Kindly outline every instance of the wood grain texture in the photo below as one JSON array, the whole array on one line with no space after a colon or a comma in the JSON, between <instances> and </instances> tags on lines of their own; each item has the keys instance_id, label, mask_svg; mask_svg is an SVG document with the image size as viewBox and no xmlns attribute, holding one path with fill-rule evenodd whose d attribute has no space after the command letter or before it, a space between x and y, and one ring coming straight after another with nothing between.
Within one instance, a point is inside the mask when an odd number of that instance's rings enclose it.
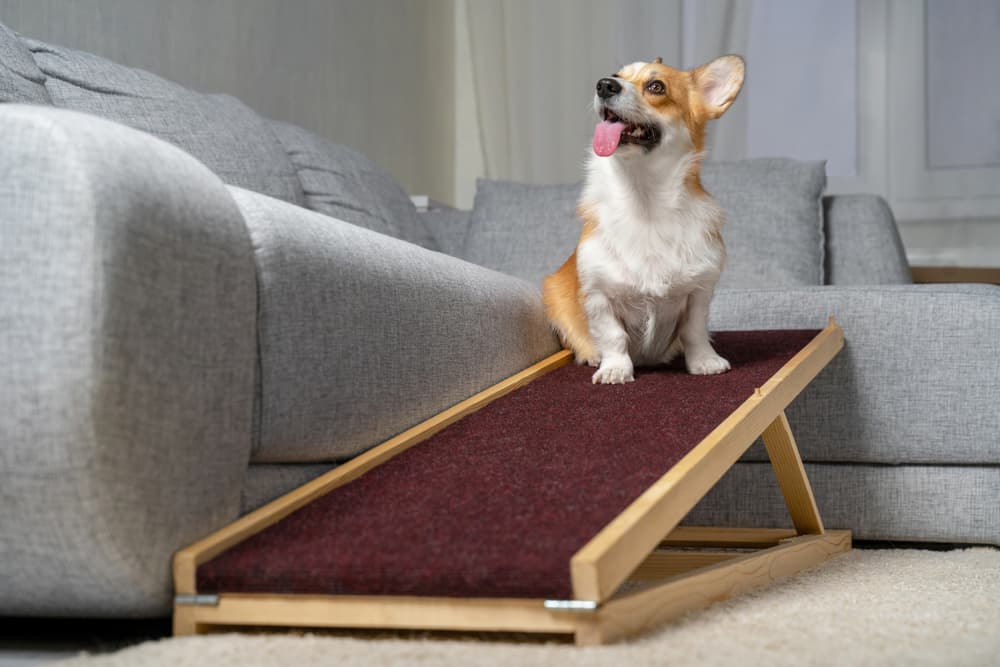
<instances>
[{"instance_id":1,"label":"wood grain texture","mask_svg":"<svg viewBox=\"0 0 1000 667\"><path fill-rule=\"evenodd\" d=\"M774 470L776 477L796 530L801 534L818 534L823 532L823 525L808 478L785 413L783 411L764 431L761 436Z\"/></svg>"},{"instance_id":2,"label":"wood grain texture","mask_svg":"<svg viewBox=\"0 0 1000 667\"><path fill-rule=\"evenodd\" d=\"M196 608L192 606L175 605L172 621L172 631L174 636L186 636L199 634L199 626L195 619L196 613Z\"/></svg>"},{"instance_id":3,"label":"wood grain texture","mask_svg":"<svg viewBox=\"0 0 1000 667\"><path fill-rule=\"evenodd\" d=\"M237 626L259 626L377 628L501 632L574 633L576 628L576 613L554 613L544 608L544 601L533 599L487 599L386 596L340 596L249 594L223 594L217 605L189 607L183 610L188 616L188 627L204 628L214 625Z\"/></svg>"},{"instance_id":4,"label":"wood grain texture","mask_svg":"<svg viewBox=\"0 0 1000 667\"><path fill-rule=\"evenodd\" d=\"M912 266L911 271L914 283L980 283L1000 285L1000 267L970 267L948 266Z\"/></svg>"},{"instance_id":5,"label":"wood grain texture","mask_svg":"<svg viewBox=\"0 0 1000 667\"><path fill-rule=\"evenodd\" d=\"M553 611L545 609L541 599L479 599L391 596L343 596L247 594L221 594L217 605L195 606L179 605L175 608L174 629L177 636L211 631L212 627L254 627L273 626L307 628L313 627L368 628L486 632L524 632L574 635L578 645L602 644L630 636L712 603L760 587L813 566L850 549L850 532L832 530L822 535L798 536L756 553L706 559L695 573L672 575L667 567L662 583L634 593L620 594L593 612Z\"/></svg>"},{"instance_id":6,"label":"wood grain texture","mask_svg":"<svg viewBox=\"0 0 1000 667\"><path fill-rule=\"evenodd\" d=\"M679 522L738 459L763 431L843 347L843 333L839 326L832 322L699 444L574 555L570 567L575 599L603 601L611 597L628 575Z\"/></svg>"},{"instance_id":7,"label":"wood grain texture","mask_svg":"<svg viewBox=\"0 0 1000 667\"><path fill-rule=\"evenodd\" d=\"M664 579L708 566L714 565L738 557L741 553L729 551L695 551L654 551L629 575L628 582L639 582Z\"/></svg>"},{"instance_id":8,"label":"wood grain texture","mask_svg":"<svg viewBox=\"0 0 1000 667\"><path fill-rule=\"evenodd\" d=\"M661 545L667 547L689 546L706 547L750 547L763 548L777 545L780 541L796 536L797 532L793 529L779 528L704 527L700 526L678 526L663 539Z\"/></svg>"},{"instance_id":9,"label":"wood grain texture","mask_svg":"<svg viewBox=\"0 0 1000 667\"><path fill-rule=\"evenodd\" d=\"M769 549L730 560L689 575L676 577L650 589L613 599L602 606L594 616L579 618L576 640L579 645L602 644L633 635L678 617L685 613L757 588L762 587L848 551L851 547L850 533L846 531L830 531L825 534L795 537Z\"/></svg>"},{"instance_id":10,"label":"wood grain texture","mask_svg":"<svg viewBox=\"0 0 1000 667\"><path fill-rule=\"evenodd\" d=\"M428 438L455 421L540 376L570 362L573 353L563 350L413 427L391 439L249 514L177 553L174 558L173 568L175 589L178 594L193 594L196 590L196 567L233 545L269 526L318 497L354 479L380 464Z\"/></svg>"}]
</instances>

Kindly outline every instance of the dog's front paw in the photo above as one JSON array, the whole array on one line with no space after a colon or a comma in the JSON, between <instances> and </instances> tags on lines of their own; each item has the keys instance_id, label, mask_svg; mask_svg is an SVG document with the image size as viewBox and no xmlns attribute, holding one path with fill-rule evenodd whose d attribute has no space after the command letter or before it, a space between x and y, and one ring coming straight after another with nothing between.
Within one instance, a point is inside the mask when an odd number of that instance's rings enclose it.
<instances>
[{"instance_id":1,"label":"dog's front paw","mask_svg":"<svg viewBox=\"0 0 1000 667\"><path fill-rule=\"evenodd\" d=\"M602 361L599 368L592 376L592 382L595 384L622 384L634 381L633 369L633 365L630 358L626 357L622 359L610 360L606 359Z\"/></svg>"},{"instance_id":2,"label":"dog's front paw","mask_svg":"<svg viewBox=\"0 0 1000 667\"><path fill-rule=\"evenodd\" d=\"M731 367L729 362L717 354L711 353L690 358L686 360L687 366L689 373L697 375L709 375L720 374L730 370Z\"/></svg>"}]
</instances>

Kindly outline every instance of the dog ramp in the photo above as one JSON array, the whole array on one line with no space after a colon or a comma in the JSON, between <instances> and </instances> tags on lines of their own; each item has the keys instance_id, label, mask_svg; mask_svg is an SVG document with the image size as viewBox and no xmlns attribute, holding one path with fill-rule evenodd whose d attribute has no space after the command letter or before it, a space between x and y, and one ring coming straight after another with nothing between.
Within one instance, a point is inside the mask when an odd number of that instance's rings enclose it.
<instances>
[{"instance_id":1,"label":"dog ramp","mask_svg":"<svg viewBox=\"0 0 1000 667\"><path fill-rule=\"evenodd\" d=\"M843 331L832 321L823 331L720 332L713 338L719 352L730 360L734 370L717 376L689 376L680 363L657 369L640 369L635 384L592 386L590 368L572 365L570 352L562 351L393 438L177 553L173 564L176 592L174 631L179 635L245 626L326 627L518 632L574 635L577 644L598 644L627 636L695 609L813 566L850 549L850 532L824 530L784 409L843 347ZM760 435L763 439L795 527L786 529L679 527L682 519Z\"/></svg>"}]
</instances>

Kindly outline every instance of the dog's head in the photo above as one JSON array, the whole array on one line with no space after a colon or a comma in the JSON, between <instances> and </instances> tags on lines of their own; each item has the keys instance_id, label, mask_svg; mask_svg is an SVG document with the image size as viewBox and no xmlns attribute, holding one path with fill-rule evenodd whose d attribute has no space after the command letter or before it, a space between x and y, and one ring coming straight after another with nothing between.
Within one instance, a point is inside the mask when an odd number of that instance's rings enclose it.
<instances>
[{"instance_id":1,"label":"dog's head","mask_svg":"<svg viewBox=\"0 0 1000 667\"><path fill-rule=\"evenodd\" d=\"M742 87L744 76L744 60L737 55L727 55L692 70L677 70L663 64L659 57L651 63L637 62L626 66L611 76L602 78L597 82L594 107L601 120L595 130L593 147L597 156L606 157L618 152L623 155L647 153L677 141L688 141L693 150L702 151L706 122L722 115L732 104Z\"/></svg>"}]
</instances>

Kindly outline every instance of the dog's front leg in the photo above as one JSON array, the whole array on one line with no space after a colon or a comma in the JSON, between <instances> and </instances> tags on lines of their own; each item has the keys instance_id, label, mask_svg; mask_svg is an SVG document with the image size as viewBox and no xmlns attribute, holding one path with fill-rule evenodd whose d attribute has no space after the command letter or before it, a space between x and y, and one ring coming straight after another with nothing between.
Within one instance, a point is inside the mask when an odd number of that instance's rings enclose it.
<instances>
[{"instance_id":1,"label":"dog's front leg","mask_svg":"<svg viewBox=\"0 0 1000 667\"><path fill-rule=\"evenodd\" d=\"M591 335L601 359L599 369L592 375L592 382L596 384L620 384L634 381L633 363L628 353L628 336L622 323L615 314L607 296L600 292L592 292L586 296L585 305Z\"/></svg>"},{"instance_id":2,"label":"dog's front leg","mask_svg":"<svg viewBox=\"0 0 1000 667\"><path fill-rule=\"evenodd\" d=\"M681 323L679 333L684 352L687 369L692 374L703 375L724 373L731 368L728 361L716 353L711 344L707 326L710 303L714 293L714 287L706 289L697 289L688 296L687 306L684 318Z\"/></svg>"}]
</instances>

